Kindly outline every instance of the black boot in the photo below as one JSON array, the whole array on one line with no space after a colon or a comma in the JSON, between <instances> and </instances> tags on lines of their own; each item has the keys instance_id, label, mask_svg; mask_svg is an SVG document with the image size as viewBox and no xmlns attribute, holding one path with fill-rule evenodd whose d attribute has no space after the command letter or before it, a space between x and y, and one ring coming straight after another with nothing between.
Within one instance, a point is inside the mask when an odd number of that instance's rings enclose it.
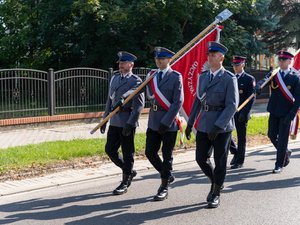
<instances>
[{"instance_id":1,"label":"black boot","mask_svg":"<svg viewBox=\"0 0 300 225\"><path fill-rule=\"evenodd\" d=\"M129 187L130 186L133 179L137 174L136 170L133 170L129 178L127 187Z\"/></svg>"},{"instance_id":2,"label":"black boot","mask_svg":"<svg viewBox=\"0 0 300 225\"><path fill-rule=\"evenodd\" d=\"M207 196L207 200L206 198L207 202L209 202L212 196L214 188L214 184L211 184L211 188Z\"/></svg>"},{"instance_id":3,"label":"black boot","mask_svg":"<svg viewBox=\"0 0 300 225\"><path fill-rule=\"evenodd\" d=\"M230 165L232 165L236 164L237 158L237 154L234 154L234 155L230 163Z\"/></svg>"},{"instance_id":4,"label":"black boot","mask_svg":"<svg viewBox=\"0 0 300 225\"><path fill-rule=\"evenodd\" d=\"M283 167L285 167L290 163L290 159L292 152L291 150L287 150L284 162Z\"/></svg>"},{"instance_id":5,"label":"black boot","mask_svg":"<svg viewBox=\"0 0 300 225\"><path fill-rule=\"evenodd\" d=\"M121 183L113 192L114 195L121 195L127 192L129 181L131 175L123 174L123 179Z\"/></svg>"},{"instance_id":6,"label":"black boot","mask_svg":"<svg viewBox=\"0 0 300 225\"><path fill-rule=\"evenodd\" d=\"M214 186L213 188L213 192L210 199L209 198L208 204L208 208L217 208L219 206L220 202L220 196L221 186L220 186L216 184L212 185Z\"/></svg>"},{"instance_id":7,"label":"black boot","mask_svg":"<svg viewBox=\"0 0 300 225\"><path fill-rule=\"evenodd\" d=\"M175 177L172 175L170 175L168 179L169 183L170 184L174 182L175 181Z\"/></svg>"},{"instance_id":8,"label":"black boot","mask_svg":"<svg viewBox=\"0 0 300 225\"><path fill-rule=\"evenodd\" d=\"M162 178L161 180L161 184L158 190L158 193L154 196L153 200L156 201L162 201L166 199L167 199L168 195L168 191L169 179L166 179Z\"/></svg>"}]
</instances>

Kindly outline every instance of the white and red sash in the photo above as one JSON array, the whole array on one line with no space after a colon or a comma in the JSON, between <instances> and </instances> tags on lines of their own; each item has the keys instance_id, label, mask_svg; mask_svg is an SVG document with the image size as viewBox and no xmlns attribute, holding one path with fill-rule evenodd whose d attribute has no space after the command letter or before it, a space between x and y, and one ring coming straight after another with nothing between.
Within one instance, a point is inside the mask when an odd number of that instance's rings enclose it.
<instances>
[{"instance_id":1,"label":"white and red sash","mask_svg":"<svg viewBox=\"0 0 300 225\"><path fill-rule=\"evenodd\" d=\"M278 72L275 77L277 83L280 89L284 96L288 101L292 103L294 102L294 98L290 91L289 91L280 74L279 71Z\"/></svg>"},{"instance_id":2,"label":"white and red sash","mask_svg":"<svg viewBox=\"0 0 300 225\"><path fill-rule=\"evenodd\" d=\"M292 94L288 89L281 76L279 72L279 70L275 77L277 83L280 89L283 94L283 95L289 102L293 103L295 100ZM298 129L299 122L299 118L298 113L297 113L294 118L291 122L290 131L290 135L293 140L296 137Z\"/></svg>"},{"instance_id":3,"label":"white and red sash","mask_svg":"<svg viewBox=\"0 0 300 225\"><path fill-rule=\"evenodd\" d=\"M167 111L168 111L171 105L171 104L161 92L158 87L158 77L156 76L148 83L150 83L150 87L156 99L161 106ZM180 144L183 145L183 135L182 122L179 117L179 115L176 115L175 120L179 127L180 133L181 133L180 138ZM150 74L151 75L155 73L157 71L151 71Z\"/></svg>"}]
</instances>

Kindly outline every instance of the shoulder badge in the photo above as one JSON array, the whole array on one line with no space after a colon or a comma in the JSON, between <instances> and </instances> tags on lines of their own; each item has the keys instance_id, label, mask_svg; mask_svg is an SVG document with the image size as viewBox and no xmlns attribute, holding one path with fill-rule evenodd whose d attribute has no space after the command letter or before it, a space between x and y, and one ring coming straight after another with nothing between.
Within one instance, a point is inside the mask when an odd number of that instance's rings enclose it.
<instances>
[{"instance_id":1,"label":"shoulder badge","mask_svg":"<svg viewBox=\"0 0 300 225\"><path fill-rule=\"evenodd\" d=\"M235 77L235 75L231 72L229 70L225 70L226 73L232 77Z\"/></svg>"},{"instance_id":2,"label":"shoulder badge","mask_svg":"<svg viewBox=\"0 0 300 225\"><path fill-rule=\"evenodd\" d=\"M178 75L181 75L181 73L175 70L173 70L174 73Z\"/></svg>"}]
</instances>

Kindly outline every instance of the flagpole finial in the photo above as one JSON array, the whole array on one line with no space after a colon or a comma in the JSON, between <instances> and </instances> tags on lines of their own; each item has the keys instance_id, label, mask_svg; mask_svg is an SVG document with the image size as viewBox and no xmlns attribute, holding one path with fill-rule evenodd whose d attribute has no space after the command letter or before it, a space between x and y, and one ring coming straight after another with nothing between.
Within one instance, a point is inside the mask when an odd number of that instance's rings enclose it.
<instances>
[{"instance_id":1,"label":"flagpole finial","mask_svg":"<svg viewBox=\"0 0 300 225\"><path fill-rule=\"evenodd\" d=\"M215 24L220 23L218 22L222 22L226 20L232 15L233 15L233 13L227 9L224 10L215 17Z\"/></svg>"}]
</instances>

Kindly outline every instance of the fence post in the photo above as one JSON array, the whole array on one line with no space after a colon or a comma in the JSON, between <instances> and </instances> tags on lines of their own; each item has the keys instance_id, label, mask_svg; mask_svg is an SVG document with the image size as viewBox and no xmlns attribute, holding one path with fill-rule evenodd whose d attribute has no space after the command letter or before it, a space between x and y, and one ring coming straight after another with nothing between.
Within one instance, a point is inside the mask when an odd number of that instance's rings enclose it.
<instances>
[{"instance_id":1,"label":"fence post","mask_svg":"<svg viewBox=\"0 0 300 225\"><path fill-rule=\"evenodd\" d=\"M113 74L113 68L111 66L109 69L108 67L109 75L111 78ZM108 80L109 80L109 79L108 78Z\"/></svg>"},{"instance_id":2,"label":"fence post","mask_svg":"<svg viewBox=\"0 0 300 225\"><path fill-rule=\"evenodd\" d=\"M52 68L51 67L48 71L48 115L53 116L55 113L55 93L54 76L54 72Z\"/></svg>"}]
</instances>

